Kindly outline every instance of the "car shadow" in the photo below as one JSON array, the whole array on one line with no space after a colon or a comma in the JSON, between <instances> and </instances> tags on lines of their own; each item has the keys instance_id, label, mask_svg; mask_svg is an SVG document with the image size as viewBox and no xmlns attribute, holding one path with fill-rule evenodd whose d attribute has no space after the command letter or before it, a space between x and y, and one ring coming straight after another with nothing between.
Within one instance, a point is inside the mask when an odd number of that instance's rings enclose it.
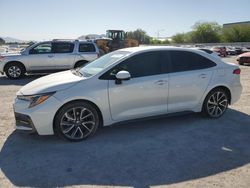
<instances>
[{"instance_id":1,"label":"car shadow","mask_svg":"<svg viewBox=\"0 0 250 188\"><path fill-rule=\"evenodd\" d=\"M146 187L157 185L166 185L209 176L226 171L238 168L250 162L250 115L238 111L230 109L223 117L216 119L202 118L199 114L193 114L143 121L116 126L105 127L99 130L95 136L83 142L72 143L61 140L53 136L26 135L20 134L15 131L7 138L0 153L0 167L5 176L16 186L43 187L56 187L76 185L119 186Z\"/></svg>"},{"instance_id":2,"label":"car shadow","mask_svg":"<svg viewBox=\"0 0 250 188\"><path fill-rule=\"evenodd\" d=\"M34 80L43 76L45 75L24 75L24 77L20 79L15 79L17 80L10 79L6 76L0 76L0 85L16 85L21 86L25 85L30 82Z\"/></svg>"}]
</instances>

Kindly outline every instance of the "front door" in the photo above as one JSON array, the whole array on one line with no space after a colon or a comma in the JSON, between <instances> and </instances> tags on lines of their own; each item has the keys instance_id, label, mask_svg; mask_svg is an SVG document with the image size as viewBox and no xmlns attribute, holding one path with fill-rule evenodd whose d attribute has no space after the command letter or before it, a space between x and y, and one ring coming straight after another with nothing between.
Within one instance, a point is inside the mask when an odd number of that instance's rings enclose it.
<instances>
[{"instance_id":1,"label":"front door","mask_svg":"<svg viewBox=\"0 0 250 188\"><path fill-rule=\"evenodd\" d=\"M26 56L26 61L28 65L28 71L38 71L47 70L51 69L51 57L53 56L52 51L52 46L51 42L43 42L45 43L41 43L36 46L29 51L29 55Z\"/></svg>"},{"instance_id":2,"label":"front door","mask_svg":"<svg viewBox=\"0 0 250 188\"><path fill-rule=\"evenodd\" d=\"M124 81L120 84L116 84L114 79L110 79L108 85L108 90L110 107L112 119L116 121L126 120L130 119L139 118L146 116L160 115L167 112L168 83L168 74L163 74L162 69L160 53L158 52L145 52L134 56L122 62L118 65L111 69L110 74L111 76L116 74L119 70L124 70L128 71L131 75L131 79Z\"/></svg>"}]
</instances>

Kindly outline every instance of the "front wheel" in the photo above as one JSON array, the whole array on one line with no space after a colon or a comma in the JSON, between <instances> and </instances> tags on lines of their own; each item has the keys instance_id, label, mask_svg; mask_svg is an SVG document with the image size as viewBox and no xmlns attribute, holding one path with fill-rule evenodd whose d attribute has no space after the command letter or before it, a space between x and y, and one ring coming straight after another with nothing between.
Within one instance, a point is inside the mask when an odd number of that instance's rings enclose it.
<instances>
[{"instance_id":1,"label":"front wheel","mask_svg":"<svg viewBox=\"0 0 250 188\"><path fill-rule=\"evenodd\" d=\"M55 130L58 135L63 137L71 141L81 141L93 135L96 131L100 123L100 121L97 110L90 104L86 102L73 102L64 106L57 114L55 118Z\"/></svg>"},{"instance_id":2,"label":"front wheel","mask_svg":"<svg viewBox=\"0 0 250 188\"><path fill-rule=\"evenodd\" d=\"M216 90L212 90L207 96L205 100L203 105L203 109L202 112L207 116L213 118L218 118L222 116L226 111L229 103L229 99L227 93L222 89L214 89Z\"/></svg>"},{"instance_id":3,"label":"front wheel","mask_svg":"<svg viewBox=\"0 0 250 188\"><path fill-rule=\"evenodd\" d=\"M17 79L21 78L24 74L25 73L25 69L22 65L15 63L9 63L11 64L7 64L5 70L5 74L6 74L8 78L13 79Z\"/></svg>"}]
</instances>

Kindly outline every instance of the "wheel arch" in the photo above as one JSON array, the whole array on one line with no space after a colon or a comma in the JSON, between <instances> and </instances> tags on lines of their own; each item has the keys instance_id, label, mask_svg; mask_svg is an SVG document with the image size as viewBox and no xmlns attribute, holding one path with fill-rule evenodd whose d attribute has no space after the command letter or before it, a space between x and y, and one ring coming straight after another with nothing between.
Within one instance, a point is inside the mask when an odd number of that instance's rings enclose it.
<instances>
[{"instance_id":1,"label":"wheel arch","mask_svg":"<svg viewBox=\"0 0 250 188\"><path fill-rule=\"evenodd\" d=\"M16 63L22 66L23 66L24 70L25 68L25 73L27 70L24 64L20 61L16 60L11 60L13 61L8 61L4 66L3 70L6 71L7 66L12 63Z\"/></svg>"},{"instance_id":2,"label":"wheel arch","mask_svg":"<svg viewBox=\"0 0 250 188\"><path fill-rule=\"evenodd\" d=\"M84 60L79 60L75 62L74 67L75 68L77 67L75 66L79 63L81 63L85 64L89 62L90 61Z\"/></svg>"},{"instance_id":3,"label":"wheel arch","mask_svg":"<svg viewBox=\"0 0 250 188\"><path fill-rule=\"evenodd\" d=\"M101 111L99 107L93 102L89 100L85 99L75 99L77 100L72 100L65 103L57 110L54 116L53 121L53 130L55 134L55 118L59 112L64 106L69 104L73 102L85 102L90 104L96 109L100 119L100 126L103 126L103 116Z\"/></svg>"},{"instance_id":4,"label":"wheel arch","mask_svg":"<svg viewBox=\"0 0 250 188\"><path fill-rule=\"evenodd\" d=\"M203 105L204 103L204 102L209 93L216 89L223 89L225 91L229 98L229 104L231 104L231 99L232 95L231 97L231 92L229 88L230 87L228 87L224 85L219 85L217 86L216 86L210 89L207 93L203 101Z\"/></svg>"}]
</instances>

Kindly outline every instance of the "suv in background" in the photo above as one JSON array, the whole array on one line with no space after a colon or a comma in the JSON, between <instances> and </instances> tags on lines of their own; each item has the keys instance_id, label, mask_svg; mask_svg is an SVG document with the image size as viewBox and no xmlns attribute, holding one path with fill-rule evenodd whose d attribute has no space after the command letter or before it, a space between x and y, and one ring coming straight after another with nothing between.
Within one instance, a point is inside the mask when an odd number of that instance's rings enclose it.
<instances>
[{"instance_id":1,"label":"suv in background","mask_svg":"<svg viewBox=\"0 0 250 188\"><path fill-rule=\"evenodd\" d=\"M60 40L56 39L51 41L41 42L29 46L18 54L7 54L0 57L0 71L3 75L4 72L9 78L13 79L17 79L22 77L26 73L48 73L80 67L98 58L99 56L99 50L95 43L91 42L75 40Z\"/></svg>"}]
</instances>

